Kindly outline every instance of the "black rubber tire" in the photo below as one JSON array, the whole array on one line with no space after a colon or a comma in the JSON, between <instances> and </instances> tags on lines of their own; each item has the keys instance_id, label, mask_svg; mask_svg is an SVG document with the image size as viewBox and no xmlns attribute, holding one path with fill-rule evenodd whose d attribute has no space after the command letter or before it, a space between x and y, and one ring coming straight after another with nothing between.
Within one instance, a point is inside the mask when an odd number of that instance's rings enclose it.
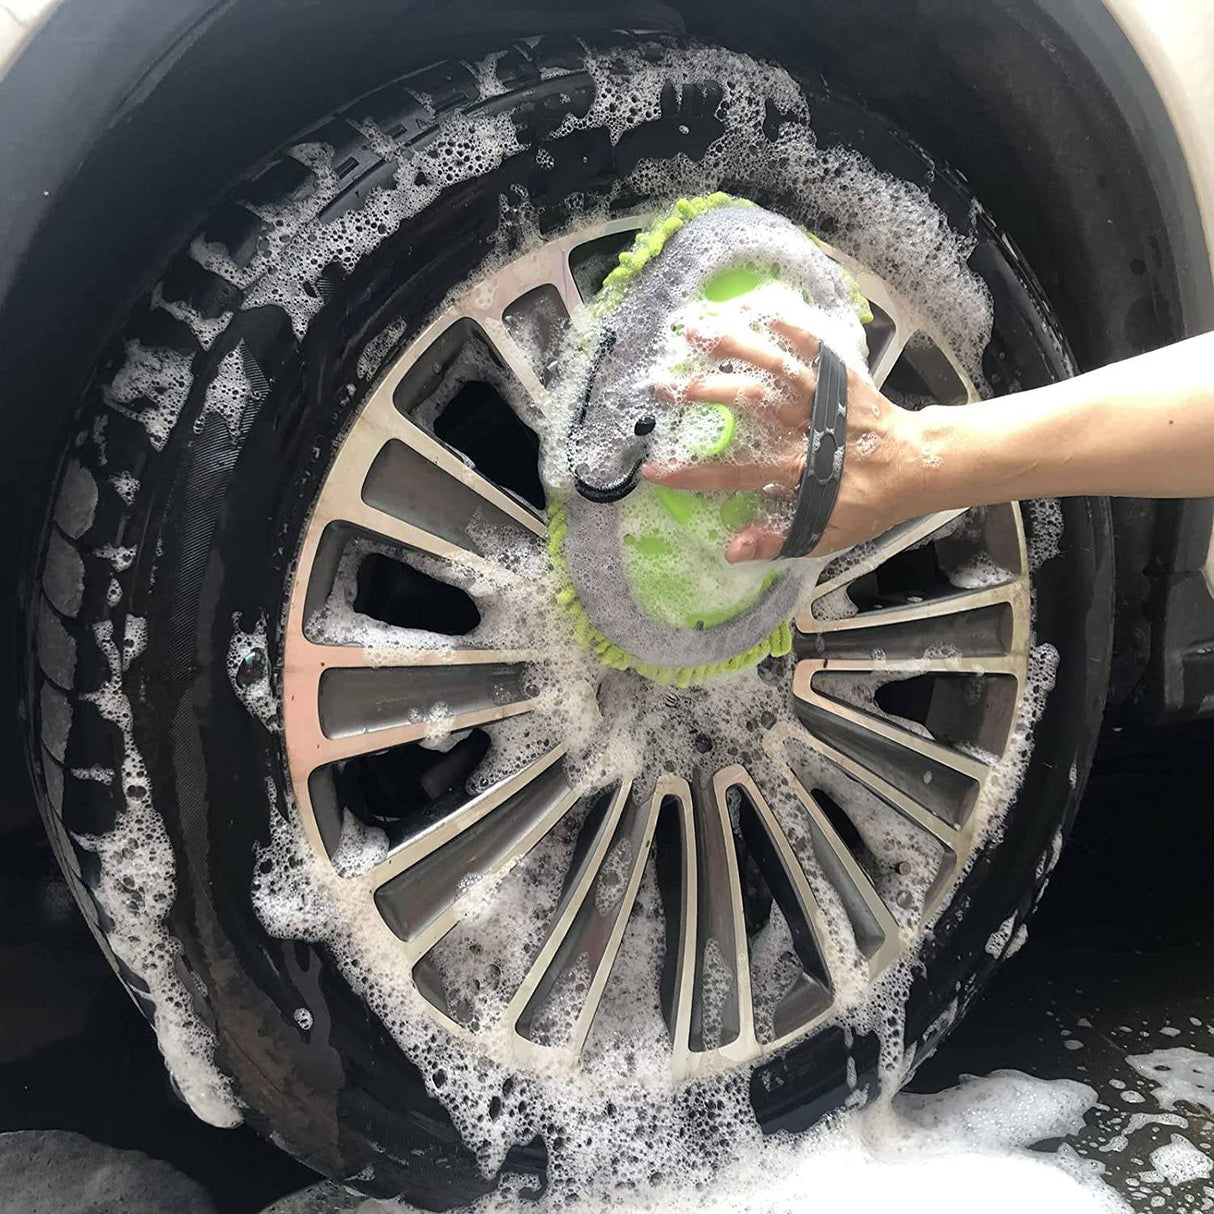
<instances>
[{"instance_id":1,"label":"black rubber tire","mask_svg":"<svg viewBox=\"0 0 1214 1214\"><path fill-rule=\"evenodd\" d=\"M436 1210L468 1201L491 1186L406 1057L320 948L268 937L249 902L256 846L268 833L267 777L284 793L279 736L254 722L233 691L225 663L232 622L278 621L300 531L336 440L379 367L357 370L370 342L403 317L402 341L490 251L511 186L524 184L541 226L559 224L569 194L601 189L643 157L689 155L715 132L713 83L672 93L669 113L613 144L602 131L551 138L565 107L586 111L594 90L578 40L549 38L511 47L496 65L505 92L485 103L467 66L445 63L384 87L304 137L333 147L330 167L340 178L318 221L362 205L390 169L350 119L372 112L397 141L422 147L435 129L420 92L442 119L489 105L512 116L523 149L485 177L456 186L365 255L350 276L329 265L316 274L323 304L301 342L279 306L244 307L241 291L184 252L166 268L158 294L225 323L205 350L188 326L148 299L137 308L94 377L52 498L31 620L31 743L48 831L77 897L104 945L110 922L95 898L97 855L72 837L109 833L125 804L120 780L103 783L76 773L121 767L125 739L94 701L111 676L98 627L122 636L129 618L146 618L146 646L120 670L152 792L168 829L178 873L168 925L181 946L178 971L216 1039L215 1059L247 1107L247 1119L323 1173ZM980 989L996 963L984 943L1009 916L1021 925L1043 890L1057 835L1075 811L1092 755L1106 690L1111 629L1111 543L1107 507L1099 501L1065 502L1062 547L1036 574L1036 633L1062 655L1028 772L998 840L985 849L925 947L909 1006L905 1041L920 1062ZM881 169L921 185L977 247L971 263L990 284L997 309L986 374L995 387L1030 386L1064 374L1063 344L1029 272L960 182L882 119L818 84L808 85L818 143L856 146ZM847 1061L854 1058L861 1087L877 1089L876 1038L822 1031L756 1072L751 1090L757 1116L768 1129L806 1127L848 1098ZM108 410L103 393L133 340L187 356L193 377L176 423L158 451L140 421ZM215 210L200 234L243 266L267 236L266 205L319 189L316 172L284 154L263 164ZM267 388L232 427L201 404L222 360L242 343ZM546 1149L539 1141L513 1151L506 1168L543 1176ZM301 1034L291 1014L301 1003L323 1011L324 1029ZM140 975L115 964L148 1017L155 1017ZM763 182L721 182L765 202ZM125 470L139 481L133 495L108 478ZM270 626L267 661L278 668L278 639ZM535 154L544 147L556 167L540 172ZM646 40L619 35L621 43L643 51Z\"/></svg>"}]
</instances>

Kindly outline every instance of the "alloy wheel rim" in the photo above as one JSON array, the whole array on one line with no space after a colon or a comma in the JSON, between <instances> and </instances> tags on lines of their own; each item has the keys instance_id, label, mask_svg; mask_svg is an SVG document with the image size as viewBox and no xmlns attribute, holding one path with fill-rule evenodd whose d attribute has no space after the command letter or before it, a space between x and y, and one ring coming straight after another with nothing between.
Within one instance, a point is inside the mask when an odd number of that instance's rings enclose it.
<instances>
[{"instance_id":1,"label":"alloy wheel rim","mask_svg":"<svg viewBox=\"0 0 1214 1214\"><path fill-rule=\"evenodd\" d=\"M668 976L662 1005L672 1078L681 1080L756 1061L838 1018L849 964L873 980L910 952L950 897L981 838L993 767L1011 744L1028 680L1031 594L1024 528L1017 504L977 512L947 511L901 525L827 565L794 622L794 655L779 672L797 720L776 723L761 739L765 788L745 762L702 762L694 770L662 771L648 788L622 778L598 797L539 946L493 1025L470 1023L452 1007L427 957L586 796L566 776L561 744L406 831L366 870L347 876L372 905L437 1024L508 1065L545 1070L580 1067L663 820L678 842L674 930L663 963ZM483 537L484 521L542 552L547 530L543 509L492 480L437 432L429 406L466 342L488 351L520 412L545 413L559 322L591 298L614 251L650 218L637 216L580 228L508 262L464 290L397 355L353 420L320 489L299 550L285 618L282 673L284 742L297 820L308 845L326 862L336 853L342 810L335 782L350 762L535 713L541 702L533 650L438 642L406 629L389 645L317 640L312 622L327 600L342 554L359 538L467 574L508 579ZM871 375L880 388L902 367L912 391L949 404L979 399L960 362L915 306L854 259L826 246L875 306L869 337ZM806 750L940 853L939 868L918 905L903 913L892 907L880 874L847 827L848 806L833 803L789 756ZM799 973L760 1028L751 987L752 946L739 859L742 836L789 928ZM885 594L879 576L910 555L956 547L960 527L965 558L1000 572L974 582ZM879 697L887 685L917 686L927 724L882 707ZM852 936L844 958L824 910L824 899L843 911ZM801 814L794 847L788 816L772 807L777 795ZM544 1010L558 998L565 1008L559 1034ZM858 610L851 598L866 579L877 583Z\"/></svg>"}]
</instances>

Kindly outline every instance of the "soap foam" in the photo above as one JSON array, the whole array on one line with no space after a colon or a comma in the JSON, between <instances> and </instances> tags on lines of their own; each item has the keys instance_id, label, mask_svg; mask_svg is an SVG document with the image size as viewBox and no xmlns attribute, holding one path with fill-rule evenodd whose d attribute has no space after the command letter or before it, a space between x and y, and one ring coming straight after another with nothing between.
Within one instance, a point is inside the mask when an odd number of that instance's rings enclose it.
<instances>
[{"instance_id":1,"label":"soap foam","mask_svg":"<svg viewBox=\"0 0 1214 1214\"><path fill-rule=\"evenodd\" d=\"M1115 1135L1098 1148L1103 1153L1119 1153L1125 1151L1129 1144L1129 1140L1142 1129L1155 1124L1184 1129L1188 1127L1187 1119L1177 1114L1165 1113L1154 1114L1134 1113L1129 1116L1121 1132ZM1124 1081L1113 1079L1109 1084L1117 1090L1124 1090Z\"/></svg>"},{"instance_id":2,"label":"soap foam","mask_svg":"<svg viewBox=\"0 0 1214 1214\"><path fill-rule=\"evenodd\" d=\"M5 1180L0 1206L7 1214L118 1214L165 1214L215 1214L215 1207L202 1185L166 1162L132 1150L125 1150L93 1141L74 1131L42 1129L0 1133L0 1175Z\"/></svg>"},{"instance_id":3,"label":"soap foam","mask_svg":"<svg viewBox=\"0 0 1214 1214\"><path fill-rule=\"evenodd\" d=\"M111 484L122 501L128 506L132 505L139 488L139 480L127 471L108 478Z\"/></svg>"},{"instance_id":4,"label":"soap foam","mask_svg":"<svg viewBox=\"0 0 1214 1214\"><path fill-rule=\"evenodd\" d=\"M1007 918L1000 926L988 939L985 946L985 951L990 955L997 958L1001 956L1011 940L1015 926L1015 915Z\"/></svg>"},{"instance_id":5,"label":"soap foam","mask_svg":"<svg viewBox=\"0 0 1214 1214\"><path fill-rule=\"evenodd\" d=\"M226 663L231 687L250 713L272 732L278 732L280 703L271 683L266 632L266 617L260 617L251 631L244 631L239 625L239 615L234 615L232 632Z\"/></svg>"},{"instance_id":6,"label":"soap foam","mask_svg":"<svg viewBox=\"0 0 1214 1214\"><path fill-rule=\"evenodd\" d=\"M242 1117L229 1081L213 1065L213 1039L194 1011L193 998L178 973L181 946L165 924L177 889L172 846L163 820L152 804L151 789L144 760L134 741L132 708L122 685L123 672L141 651L147 634L144 620L129 619L121 647L114 637L111 620L94 625L95 641L108 662L111 676L101 690L82 697L119 730L123 746L123 761L115 773L120 782L125 803L111 831L103 835L75 834L79 846L96 854L100 862L100 879L92 893L111 921L107 936L111 948L147 985L158 1043L178 1090L199 1118L221 1128L238 1124Z\"/></svg>"},{"instance_id":7,"label":"soap foam","mask_svg":"<svg viewBox=\"0 0 1214 1214\"><path fill-rule=\"evenodd\" d=\"M192 383L192 365L189 357L171 349L146 347L137 339L127 344L127 358L103 394L107 403L114 411L141 423L147 432L151 443L156 450L162 450L183 408Z\"/></svg>"},{"instance_id":8,"label":"soap foam","mask_svg":"<svg viewBox=\"0 0 1214 1214\"><path fill-rule=\"evenodd\" d=\"M1214 1161L1182 1135L1173 1133L1168 1143L1151 1152L1149 1159L1152 1169L1170 1185L1180 1185L1190 1181L1209 1178L1214 1170Z\"/></svg>"},{"instance_id":9,"label":"soap foam","mask_svg":"<svg viewBox=\"0 0 1214 1214\"><path fill-rule=\"evenodd\" d=\"M1180 1101L1195 1105L1208 1111L1214 1111L1214 1057L1186 1047L1173 1047L1140 1055L1128 1056L1127 1061L1140 1076L1157 1083L1152 1096L1162 1108L1171 1109Z\"/></svg>"},{"instance_id":10,"label":"soap foam","mask_svg":"<svg viewBox=\"0 0 1214 1214\"><path fill-rule=\"evenodd\" d=\"M753 1130L736 1143L728 1163L712 1172L694 1166L658 1176L650 1187L635 1188L625 1180L603 1198L551 1189L536 1200L524 1196L522 1182L511 1182L469 1208L469 1214L503 1214L527 1206L542 1214L563 1210L590 1211L628 1210L634 1214L807 1214L827 1208L861 1211L899 1210L923 1214L970 1214L978 1192L986 1214L1022 1214L1027 1208L1081 1214L1129 1214L1130 1209L1067 1144L1054 1154L1027 1149L1037 1143L1076 1133L1097 1096L1090 1087L1066 1079L1046 1081L1015 1071L998 1071L989 1076L965 1079L957 1088L930 1095L903 1094L884 1104L836 1117L800 1138L783 1134L765 1138ZM413 1208L397 1202L367 1200L356 1207L357 1214L403 1214Z\"/></svg>"}]
</instances>

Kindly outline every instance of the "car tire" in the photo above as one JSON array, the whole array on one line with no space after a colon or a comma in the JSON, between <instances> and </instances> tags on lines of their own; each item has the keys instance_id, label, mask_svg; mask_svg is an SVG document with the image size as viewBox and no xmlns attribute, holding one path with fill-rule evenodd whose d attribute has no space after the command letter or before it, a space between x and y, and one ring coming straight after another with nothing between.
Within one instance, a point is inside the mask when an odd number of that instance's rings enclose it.
<instances>
[{"instance_id":1,"label":"car tire","mask_svg":"<svg viewBox=\"0 0 1214 1214\"><path fill-rule=\"evenodd\" d=\"M96 370L52 495L32 605L29 680L33 756L47 829L77 898L143 1014L176 1043L174 1078L195 1107L223 1122L234 1100L251 1123L319 1171L372 1194L398 1194L434 1210L472 1201L494 1185L423 1076L322 946L269 934L250 896L273 816L290 812L278 716L281 622L293 563L316 489L345 430L389 356L500 247L503 217L514 205L540 233L558 228L573 199L606 191L644 160L694 159L719 130L713 81L670 83L659 115L615 139L604 130L563 131L566 114L587 112L596 86L585 60L621 48L620 71L677 43L620 34L612 44L561 37L511 44L494 60L494 91L467 64L443 63L381 88L301 137L305 150L272 155L220 202L130 317ZM1041 894L1086 780L1107 687L1111 630L1111 533L1106 503L1078 498L1027 516L1061 525L1033 578L1036 643L1055 648L1059 663L1037 721L1032 755L997 835L982 848L923 946L907 996L905 1047L910 1066L926 1057L979 991ZM1029 269L959 179L859 101L807 81L817 143L858 148L879 169L921 188L974 247L970 262L994 298L994 333L984 355L984 375L997 392L1032 386L1066 374L1065 342ZM221 266L274 268L305 254L310 232L361 212L397 172L383 139L419 158L445 123L491 110L516 133L519 150L444 190L397 228L368 232L356 253L309 267L307 300L258 295L266 276L226 276ZM759 1065L751 1079L751 1102L765 1129L801 1129L883 1082L878 1037L831 1026ZM546 1183L549 1145L540 1137L511 1148L501 1169ZM221 408L225 360L238 359L257 392ZM778 207L761 180L722 183ZM252 715L239 683L266 690L264 715ZM153 353L138 384L126 372L133 349ZM628 190L611 199L621 214L650 200ZM233 668L233 630L249 640ZM293 1014L301 1005L313 1009L308 1032Z\"/></svg>"}]
</instances>

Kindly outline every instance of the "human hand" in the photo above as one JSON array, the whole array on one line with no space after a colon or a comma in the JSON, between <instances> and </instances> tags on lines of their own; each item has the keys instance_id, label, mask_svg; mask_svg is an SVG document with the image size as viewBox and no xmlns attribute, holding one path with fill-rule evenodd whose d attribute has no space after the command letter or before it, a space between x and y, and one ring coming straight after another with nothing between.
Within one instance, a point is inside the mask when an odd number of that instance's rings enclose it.
<instances>
[{"instance_id":1,"label":"human hand","mask_svg":"<svg viewBox=\"0 0 1214 1214\"><path fill-rule=\"evenodd\" d=\"M718 458L691 465L644 464L641 475L651 482L679 489L718 491L763 489L774 502L791 502L798 490L807 457L807 435L817 378L812 363L819 350L820 340L807 329L782 319L769 319L764 326L767 332L688 330L687 341L720 364L717 371L654 386L656 395L671 404L686 405L714 402L749 411L768 431L762 459ZM879 535L898 522L923 512L920 501L924 460L915 425L916 415L893 404L862 376L849 367L846 452L836 504L815 555L834 552ZM729 562L776 559L784 542L790 512L786 510L754 523L734 535L725 550Z\"/></svg>"}]
</instances>

